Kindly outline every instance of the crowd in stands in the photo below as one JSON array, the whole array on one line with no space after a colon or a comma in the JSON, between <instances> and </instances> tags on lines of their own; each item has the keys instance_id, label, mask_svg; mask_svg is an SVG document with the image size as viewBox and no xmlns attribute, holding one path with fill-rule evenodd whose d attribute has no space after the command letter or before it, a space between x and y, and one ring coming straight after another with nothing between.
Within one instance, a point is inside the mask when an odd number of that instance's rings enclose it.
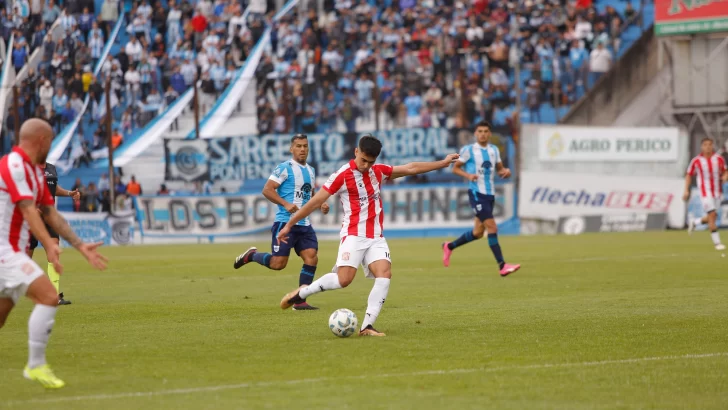
<instances>
[{"instance_id":1,"label":"crowd in stands","mask_svg":"<svg viewBox=\"0 0 728 410\"><path fill-rule=\"evenodd\" d=\"M132 209L132 202L131 198L143 194L143 190L140 184L136 180L133 174L128 183L124 183L122 177L118 175L114 175L113 182L109 179L108 174L104 173L97 182L90 182L85 186L79 177L71 189L77 190L81 193L81 197L79 201L74 202L74 212L111 212L111 191L113 188L114 194L115 210L127 210Z\"/></svg>"},{"instance_id":2,"label":"crowd in stands","mask_svg":"<svg viewBox=\"0 0 728 410\"><path fill-rule=\"evenodd\" d=\"M382 128L448 126L455 120L464 126L484 119L500 125L509 120L517 97L533 121L540 121L541 106L557 107L571 104L611 66L620 47L620 31L633 22L637 12L628 1L622 15L609 5L600 13L590 1L530 0L516 2L476 0L471 4L450 0L405 0L376 2L364 0L325 0L323 15L310 8L283 19L274 26L271 53L263 58L257 72L259 133L324 132L343 126L346 131L355 131L358 118L370 121L378 108ZM516 81L521 88L521 95L516 95ZM522 76L515 79L516 64Z\"/></svg>"},{"instance_id":3,"label":"crowd in stands","mask_svg":"<svg viewBox=\"0 0 728 410\"><path fill-rule=\"evenodd\" d=\"M232 0L166 1L168 2L141 0L125 3L114 0L105 0L98 14L86 5L79 10L60 8L49 0L39 19L39 30L34 32L30 42L43 49L43 60L36 70L30 70L28 77L22 84L18 101L20 123L31 116L46 118L58 133L83 112L83 118L76 133L84 136L84 153L103 148L107 139L105 128L97 126L106 120L105 84L110 81L113 128L113 133L126 137L158 115L164 107L173 102L198 80L201 110L203 115L213 105L217 97L231 81L237 68L244 62L253 46L265 29L264 14L268 5L256 0L247 19L243 18L243 3ZM125 25L105 61L98 61L116 23L121 17ZM45 29L57 17L65 34L56 43ZM6 128L11 137L15 124L12 106L6 118ZM84 98L87 94L90 102L84 111ZM97 77L93 73L98 64L100 69ZM18 60L18 66L22 67L26 61ZM29 43L21 39L18 45Z\"/></svg>"}]
</instances>

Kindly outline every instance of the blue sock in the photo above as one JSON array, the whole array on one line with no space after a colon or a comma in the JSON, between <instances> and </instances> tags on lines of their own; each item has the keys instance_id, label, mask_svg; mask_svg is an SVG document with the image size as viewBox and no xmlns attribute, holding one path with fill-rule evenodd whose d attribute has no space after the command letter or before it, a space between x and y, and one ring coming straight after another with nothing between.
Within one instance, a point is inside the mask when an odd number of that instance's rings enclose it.
<instances>
[{"instance_id":1,"label":"blue sock","mask_svg":"<svg viewBox=\"0 0 728 410\"><path fill-rule=\"evenodd\" d=\"M270 268L270 261L272 257L273 256L269 253L265 253L255 252L252 257L252 261L264 266Z\"/></svg>"},{"instance_id":2,"label":"blue sock","mask_svg":"<svg viewBox=\"0 0 728 410\"><path fill-rule=\"evenodd\" d=\"M304 285L310 285L313 281L315 274L316 270L316 266L312 266L304 264L302 267L299 278L299 286Z\"/></svg>"},{"instance_id":3,"label":"blue sock","mask_svg":"<svg viewBox=\"0 0 728 410\"><path fill-rule=\"evenodd\" d=\"M449 249L452 250L458 247L466 244L477 239L474 236L472 231L468 231L455 240L449 243L448 246Z\"/></svg>"},{"instance_id":4,"label":"blue sock","mask_svg":"<svg viewBox=\"0 0 728 410\"><path fill-rule=\"evenodd\" d=\"M495 258L498 263L500 269L502 269L505 263L502 253L501 248L498 241L497 233L492 234L488 233L488 242L492 252L494 254Z\"/></svg>"}]
</instances>

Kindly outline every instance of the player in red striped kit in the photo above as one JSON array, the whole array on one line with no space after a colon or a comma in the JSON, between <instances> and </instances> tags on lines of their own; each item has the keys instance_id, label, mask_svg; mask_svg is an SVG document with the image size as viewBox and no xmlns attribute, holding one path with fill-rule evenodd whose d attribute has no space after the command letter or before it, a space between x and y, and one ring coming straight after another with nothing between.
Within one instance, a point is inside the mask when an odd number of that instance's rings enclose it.
<instances>
[{"instance_id":1,"label":"player in red striped kit","mask_svg":"<svg viewBox=\"0 0 728 410\"><path fill-rule=\"evenodd\" d=\"M690 188L693 176L697 177L697 186L700 193L702 205L706 215L700 218L688 221L688 232L692 233L696 225L708 224L713 242L716 250L724 250L725 246L721 242L717 227L717 211L720 207L723 196L722 183L728 180L728 172L724 159L719 155L715 153L713 142L710 138L704 138L701 144L701 154L692 159L688 167L685 179L685 190L683 198L686 202L690 196Z\"/></svg>"},{"instance_id":2,"label":"player in red striped kit","mask_svg":"<svg viewBox=\"0 0 728 410\"><path fill-rule=\"evenodd\" d=\"M370 134L361 138L354 159L330 176L323 188L305 205L291 216L290 220L279 232L278 237L279 241L285 242L292 227L322 205L330 196L338 194L344 211L340 245L337 260L332 273L324 275L310 285L304 285L284 296L280 305L284 310L319 292L347 287L353 281L359 265L363 267L366 277L376 279L373 288L369 296L367 309L360 332L361 336L386 336L373 327L388 294L391 275L391 260L388 245L383 235L384 212L380 189L384 180L420 174L447 167L458 158L459 154L450 154L443 160L432 162L419 162L398 166L374 164L382 149L382 143Z\"/></svg>"},{"instance_id":3,"label":"player in red striped kit","mask_svg":"<svg viewBox=\"0 0 728 410\"><path fill-rule=\"evenodd\" d=\"M21 126L19 134L19 145L13 148L12 152L0 159L0 328L4 324L9 314L21 296L27 296L35 305L28 321L29 337L29 358L23 374L28 379L37 381L46 388L59 388L64 386L64 382L56 377L46 362L46 347L53 327L59 299L55 288L43 271L25 252L30 240L31 232L45 248L48 262L53 264L57 273L62 274L62 267L59 261L61 251L58 243L52 240L45 226L44 221L83 255L94 268L105 269L107 260L95 250L103 243L86 244L81 241L54 207L54 201L49 191L41 165L45 163L53 137L52 127L41 119L30 119Z\"/></svg>"}]
</instances>

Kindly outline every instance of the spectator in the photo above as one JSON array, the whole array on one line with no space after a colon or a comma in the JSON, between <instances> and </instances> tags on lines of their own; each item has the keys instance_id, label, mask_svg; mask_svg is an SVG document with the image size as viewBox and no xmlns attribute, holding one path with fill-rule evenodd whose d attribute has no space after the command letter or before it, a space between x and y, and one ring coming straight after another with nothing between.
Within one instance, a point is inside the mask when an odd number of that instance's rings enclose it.
<instances>
[{"instance_id":1,"label":"spectator","mask_svg":"<svg viewBox=\"0 0 728 410\"><path fill-rule=\"evenodd\" d=\"M137 196L142 195L142 189L141 185L137 182L134 175L132 175L131 178L130 182L126 185L126 193L132 196Z\"/></svg>"},{"instance_id":2,"label":"spectator","mask_svg":"<svg viewBox=\"0 0 728 410\"><path fill-rule=\"evenodd\" d=\"M123 137L121 133L120 133L118 129L115 129L113 135L112 133L111 141L113 150L116 150L123 142Z\"/></svg>"},{"instance_id":3,"label":"spectator","mask_svg":"<svg viewBox=\"0 0 728 410\"><path fill-rule=\"evenodd\" d=\"M590 75L591 77L590 82L592 85L596 83L601 76L611 68L612 60L612 56L610 51L604 47L604 43L599 42L596 49L592 50L590 57Z\"/></svg>"},{"instance_id":4,"label":"spectator","mask_svg":"<svg viewBox=\"0 0 728 410\"><path fill-rule=\"evenodd\" d=\"M98 212L98 206L99 198L100 194L94 182L90 182L87 187L82 193L81 202L81 212Z\"/></svg>"},{"instance_id":5,"label":"spectator","mask_svg":"<svg viewBox=\"0 0 728 410\"><path fill-rule=\"evenodd\" d=\"M422 106L422 100L415 90L410 90L409 95L404 100L404 104L407 110L407 128L413 128L420 127L421 121L420 113Z\"/></svg>"},{"instance_id":6,"label":"spectator","mask_svg":"<svg viewBox=\"0 0 728 410\"><path fill-rule=\"evenodd\" d=\"M103 173L99 179L97 186L97 189L102 193L109 190L110 188L108 175L109 174Z\"/></svg>"},{"instance_id":7,"label":"spectator","mask_svg":"<svg viewBox=\"0 0 728 410\"><path fill-rule=\"evenodd\" d=\"M114 189L115 195L117 198L122 195L126 195L126 186L122 181L119 175L115 175L114 178Z\"/></svg>"},{"instance_id":8,"label":"spectator","mask_svg":"<svg viewBox=\"0 0 728 410\"><path fill-rule=\"evenodd\" d=\"M44 107L46 112L48 113L52 110L53 106L54 91L50 81L46 80L40 88L39 91L39 96L40 104Z\"/></svg>"},{"instance_id":9,"label":"spectator","mask_svg":"<svg viewBox=\"0 0 728 410\"><path fill-rule=\"evenodd\" d=\"M161 184L160 187L160 188L157 193L157 195L169 195L170 193L165 184Z\"/></svg>"}]
</instances>

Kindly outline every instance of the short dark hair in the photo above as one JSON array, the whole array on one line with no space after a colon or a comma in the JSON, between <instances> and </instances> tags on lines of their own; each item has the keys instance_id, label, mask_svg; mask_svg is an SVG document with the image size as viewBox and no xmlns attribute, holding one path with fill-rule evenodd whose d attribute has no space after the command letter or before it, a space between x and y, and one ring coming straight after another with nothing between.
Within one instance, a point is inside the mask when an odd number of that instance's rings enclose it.
<instances>
[{"instance_id":1,"label":"short dark hair","mask_svg":"<svg viewBox=\"0 0 728 410\"><path fill-rule=\"evenodd\" d=\"M361 137L358 144L358 150L367 155L372 157L377 158L381 152L382 146L382 142L370 134L368 134Z\"/></svg>"},{"instance_id":2,"label":"short dark hair","mask_svg":"<svg viewBox=\"0 0 728 410\"><path fill-rule=\"evenodd\" d=\"M307 139L307 135L305 134L297 133L299 134L295 134L291 139L291 144L293 144L296 140L303 139Z\"/></svg>"},{"instance_id":3,"label":"short dark hair","mask_svg":"<svg viewBox=\"0 0 728 410\"><path fill-rule=\"evenodd\" d=\"M711 141L709 142L713 143L713 140L711 138L707 137L705 139L704 137L701 141L701 144L707 141Z\"/></svg>"},{"instance_id":4,"label":"short dark hair","mask_svg":"<svg viewBox=\"0 0 728 410\"><path fill-rule=\"evenodd\" d=\"M476 124L475 129L479 128L480 127L486 127L490 129L491 127L490 123L488 121L482 120Z\"/></svg>"}]
</instances>

